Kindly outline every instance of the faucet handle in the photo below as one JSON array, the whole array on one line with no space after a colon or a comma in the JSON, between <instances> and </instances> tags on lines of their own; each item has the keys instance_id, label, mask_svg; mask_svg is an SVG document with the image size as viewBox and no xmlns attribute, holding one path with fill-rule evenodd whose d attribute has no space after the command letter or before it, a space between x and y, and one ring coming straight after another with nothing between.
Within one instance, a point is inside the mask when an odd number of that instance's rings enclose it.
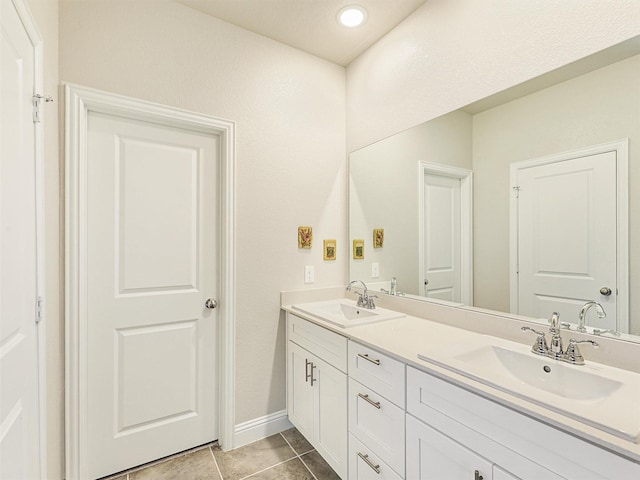
<instances>
[{"instance_id":1,"label":"faucet handle","mask_svg":"<svg viewBox=\"0 0 640 480\"><path fill-rule=\"evenodd\" d=\"M599 344L592 340L577 340L573 338L569 340L569 344L563 358L563 360L569 363L577 365L584 365L584 358L581 353L578 344L583 343L587 343L591 344L594 348L598 348Z\"/></svg>"},{"instance_id":2,"label":"faucet handle","mask_svg":"<svg viewBox=\"0 0 640 480\"><path fill-rule=\"evenodd\" d=\"M375 309L375 307L374 298L378 298L378 296L376 295L368 295L367 299L367 303L366 308L371 309Z\"/></svg>"},{"instance_id":3,"label":"faucet handle","mask_svg":"<svg viewBox=\"0 0 640 480\"><path fill-rule=\"evenodd\" d=\"M523 331L530 331L534 333L538 336L535 342L532 347L532 352L541 355L547 355L549 350L545 336L545 333L536 330L528 326L524 326L520 328Z\"/></svg>"}]
</instances>

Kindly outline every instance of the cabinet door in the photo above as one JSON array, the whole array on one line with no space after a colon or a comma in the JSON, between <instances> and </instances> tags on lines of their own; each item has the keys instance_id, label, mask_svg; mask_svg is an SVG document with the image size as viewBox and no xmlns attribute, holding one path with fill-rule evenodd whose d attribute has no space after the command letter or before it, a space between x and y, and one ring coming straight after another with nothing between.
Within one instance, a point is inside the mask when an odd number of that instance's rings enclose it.
<instances>
[{"instance_id":1,"label":"cabinet door","mask_svg":"<svg viewBox=\"0 0 640 480\"><path fill-rule=\"evenodd\" d=\"M311 387L308 374L311 369L312 358L311 354L292 342L288 342L288 359L287 378L288 382L287 403L289 419L306 438L311 440L313 436L314 422L314 391Z\"/></svg>"},{"instance_id":2,"label":"cabinet door","mask_svg":"<svg viewBox=\"0 0 640 480\"><path fill-rule=\"evenodd\" d=\"M313 361L313 384L312 389L315 393L315 400L317 404L317 410L314 414L316 442L315 446L318 451L341 478L347 479L347 460L348 456L347 443L347 376L342 372L316 357Z\"/></svg>"},{"instance_id":3,"label":"cabinet door","mask_svg":"<svg viewBox=\"0 0 640 480\"><path fill-rule=\"evenodd\" d=\"M408 479L433 480L441 479L454 480L471 480L475 479L492 480L492 464L487 460L462 446L448 437L408 415L407 414L406 429L406 471Z\"/></svg>"}]
</instances>

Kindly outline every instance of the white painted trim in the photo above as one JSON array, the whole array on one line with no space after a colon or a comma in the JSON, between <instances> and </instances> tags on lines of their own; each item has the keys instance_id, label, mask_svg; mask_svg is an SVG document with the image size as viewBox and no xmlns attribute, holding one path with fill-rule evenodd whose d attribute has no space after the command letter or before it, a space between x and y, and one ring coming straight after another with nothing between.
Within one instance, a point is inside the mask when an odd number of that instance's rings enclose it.
<instances>
[{"instance_id":1,"label":"white painted trim","mask_svg":"<svg viewBox=\"0 0 640 480\"><path fill-rule=\"evenodd\" d=\"M45 480L47 467L47 394L46 345L46 316L44 312L46 288L45 280L46 272L45 213L44 185L45 181L44 164L44 111L41 117L41 123L34 124L35 131L34 146L35 159L36 227L36 274L37 280L36 295L43 299L41 322L37 324L38 366L38 378L39 452L38 458L40 478ZM34 80L33 93L43 94L44 77L43 54L43 40L27 4L24 0L12 0L13 6L34 49Z\"/></svg>"},{"instance_id":2,"label":"white painted trim","mask_svg":"<svg viewBox=\"0 0 640 480\"><path fill-rule=\"evenodd\" d=\"M234 448L235 420L235 185L235 123L226 120L74 85L66 84L65 89L65 260L65 352L66 394L65 409L66 479L73 480L86 478L87 401L86 372L87 265L86 157L88 112L94 112L119 115L216 135L220 138L221 151L220 176L220 235L219 279L220 291L218 335L219 340L218 405L219 442L224 451Z\"/></svg>"},{"instance_id":3,"label":"white painted trim","mask_svg":"<svg viewBox=\"0 0 640 480\"><path fill-rule=\"evenodd\" d=\"M570 160L575 158L600 154L615 151L616 156L617 173L616 171L617 209L617 282L618 287L616 329L623 333L629 333L629 301L630 297L629 286L629 178L628 174L629 140L628 138L542 157L511 163L510 168L510 191L517 183L518 171L527 168ZM510 309L512 313L518 311L518 279L517 271L518 249L518 212L517 203L514 196L510 194L510 220L509 224L510 236L509 258L510 286Z\"/></svg>"},{"instance_id":4,"label":"white painted trim","mask_svg":"<svg viewBox=\"0 0 640 480\"><path fill-rule=\"evenodd\" d=\"M236 425L235 430L235 448L239 447L267 437L281 432L293 427L288 418L286 409L271 414L241 423Z\"/></svg>"},{"instance_id":5,"label":"white painted trim","mask_svg":"<svg viewBox=\"0 0 640 480\"><path fill-rule=\"evenodd\" d=\"M420 161L419 166L419 184L418 188L419 194L418 214L419 234L419 250L418 254L419 270L419 279L418 292L422 292L422 283L425 275L424 268L424 203L424 175L429 174L460 179L461 231L461 303L467 305L473 305L473 174L471 170Z\"/></svg>"}]
</instances>

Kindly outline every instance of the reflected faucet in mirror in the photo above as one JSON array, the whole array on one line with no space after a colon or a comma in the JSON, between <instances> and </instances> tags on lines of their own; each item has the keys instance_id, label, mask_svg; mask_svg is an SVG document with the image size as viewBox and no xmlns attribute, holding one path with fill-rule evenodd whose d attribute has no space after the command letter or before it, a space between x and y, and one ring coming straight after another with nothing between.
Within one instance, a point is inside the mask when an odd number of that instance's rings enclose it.
<instances>
[{"instance_id":1,"label":"reflected faucet in mirror","mask_svg":"<svg viewBox=\"0 0 640 480\"><path fill-rule=\"evenodd\" d=\"M380 291L387 294L397 296L405 296L404 292L398 291L397 288L397 281L396 277L392 277L392 279L390 283L390 289L388 290L381 288Z\"/></svg>"},{"instance_id":2,"label":"reflected faucet in mirror","mask_svg":"<svg viewBox=\"0 0 640 480\"><path fill-rule=\"evenodd\" d=\"M576 330L583 333L588 332L585 325L586 315L590 308L595 306L597 313L597 317L601 319L606 318L606 313L604 309L600 303L594 301L590 301L584 304L579 314L579 324ZM599 331L602 333L605 331Z\"/></svg>"}]
</instances>

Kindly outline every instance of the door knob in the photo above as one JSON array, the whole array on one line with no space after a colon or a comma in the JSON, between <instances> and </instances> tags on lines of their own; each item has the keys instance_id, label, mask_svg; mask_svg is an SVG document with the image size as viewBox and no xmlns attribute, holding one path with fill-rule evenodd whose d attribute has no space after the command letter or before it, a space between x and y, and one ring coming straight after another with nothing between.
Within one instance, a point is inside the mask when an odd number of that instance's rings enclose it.
<instances>
[{"instance_id":1,"label":"door knob","mask_svg":"<svg viewBox=\"0 0 640 480\"><path fill-rule=\"evenodd\" d=\"M605 296L609 296L612 294L612 290L608 287L602 287L600 290L600 294Z\"/></svg>"},{"instance_id":2,"label":"door knob","mask_svg":"<svg viewBox=\"0 0 640 480\"><path fill-rule=\"evenodd\" d=\"M208 309L215 309L217 306L217 302L216 300L212 298L208 298L205 303L205 307Z\"/></svg>"}]
</instances>

